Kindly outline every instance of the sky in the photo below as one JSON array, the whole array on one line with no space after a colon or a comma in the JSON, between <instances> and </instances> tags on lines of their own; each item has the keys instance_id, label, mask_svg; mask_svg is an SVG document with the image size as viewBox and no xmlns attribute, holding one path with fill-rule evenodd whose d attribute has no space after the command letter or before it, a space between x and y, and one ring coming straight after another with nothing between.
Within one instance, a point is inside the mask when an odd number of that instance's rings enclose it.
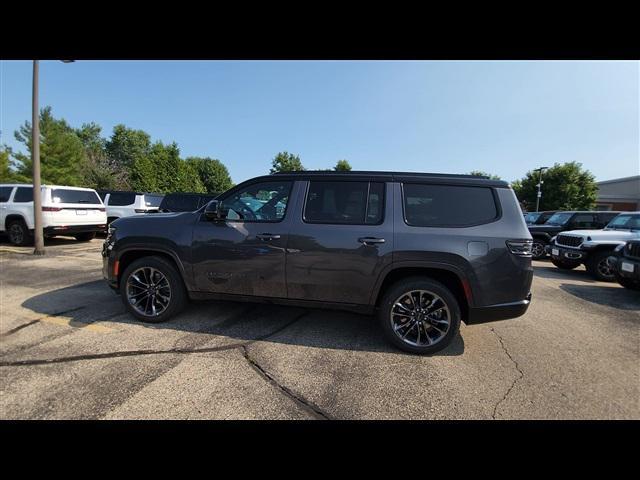
<instances>
[{"instance_id":1,"label":"sky","mask_svg":"<svg viewBox=\"0 0 640 480\"><path fill-rule=\"evenodd\" d=\"M512 181L534 168L577 160L595 175L598 181L640 174L640 98L639 61L120 61L79 61L69 64L56 61L40 62L40 106L50 105L56 118L62 117L74 127L92 121L102 126L103 136L109 136L117 123L146 131L154 141L177 142L182 156L209 156L223 161L235 183L268 172L273 158L280 150L298 154L307 169L332 168L339 159L347 159L355 170L379 170L454 173L482 170ZM25 152L25 148L14 139L14 131L31 117L32 63L28 61L0 61L0 142Z\"/></svg>"}]
</instances>

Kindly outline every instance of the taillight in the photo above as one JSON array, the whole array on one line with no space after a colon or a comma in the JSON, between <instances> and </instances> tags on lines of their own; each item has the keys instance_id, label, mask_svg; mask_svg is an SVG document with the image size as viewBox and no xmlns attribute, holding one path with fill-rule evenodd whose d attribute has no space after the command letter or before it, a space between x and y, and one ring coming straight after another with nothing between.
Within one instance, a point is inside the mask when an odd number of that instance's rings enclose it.
<instances>
[{"instance_id":1,"label":"taillight","mask_svg":"<svg viewBox=\"0 0 640 480\"><path fill-rule=\"evenodd\" d=\"M62 208L60 207L53 207L43 206L42 209L42 211L47 212L57 212L62 210Z\"/></svg>"},{"instance_id":2,"label":"taillight","mask_svg":"<svg viewBox=\"0 0 640 480\"><path fill-rule=\"evenodd\" d=\"M532 248L533 240L507 240L506 243L511 253L518 256L522 256L526 257L528 256L532 256Z\"/></svg>"}]
</instances>

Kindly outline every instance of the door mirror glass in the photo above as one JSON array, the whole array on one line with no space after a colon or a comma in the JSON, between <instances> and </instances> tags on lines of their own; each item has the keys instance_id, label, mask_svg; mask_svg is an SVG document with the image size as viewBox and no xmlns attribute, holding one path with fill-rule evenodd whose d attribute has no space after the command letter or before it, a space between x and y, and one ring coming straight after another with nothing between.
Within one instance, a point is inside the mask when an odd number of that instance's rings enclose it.
<instances>
[{"instance_id":1,"label":"door mirror glass","mask_svg":"<svg viewBox=\"0 0 640 480\"><path fill-rule=\"evenodd\" d=\"M218 220L222 220L227 216L224 213L221 202L217 200L211 200L207 205L204 210L204 214L207 220L217 221Z\"/></svg>"}]
</instances>

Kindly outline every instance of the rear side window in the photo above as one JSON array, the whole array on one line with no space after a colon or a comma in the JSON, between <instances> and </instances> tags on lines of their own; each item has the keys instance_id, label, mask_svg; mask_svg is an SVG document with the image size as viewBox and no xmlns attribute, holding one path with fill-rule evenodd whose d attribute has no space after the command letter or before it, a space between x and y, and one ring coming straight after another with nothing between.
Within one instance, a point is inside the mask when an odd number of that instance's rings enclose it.
<instances>
[{"instance_id":1,"label":"rear side window","mask_svg":"<svg viewBox=\"0 0 640 480\"><path fill-rule=\"evenodd\" d=\"M88 204L101 204L101 201L96 192L92 191L63 189L52 189L51 195L53 203L65 203Z\"/></svg>"},{"instance_id":2,"label":"rear side window","mask_svg":"<svg viewBox=\"0 0 640 480\"><path fill-rule=\"evenodd\" d=\"M478 187L420 184L403 184L403 197L405 221L409 226L436 227L459 227L476 225L491 222L497 218L498 212L495 199L492 190L486 187Z\"/></svg>"},{"instance_id":3,"label":"rear side window","mask_svg":"<svg viewBox=\"0 0 640 480\"><path fill-rule=\"evenodd\" d=\"M33 201L33 187L19 187L16 192L14 196L14 202L29 202Z\"/></svg>"},{"instance_id":4,"label":"rear side window","mask_svg":"<svg viewBox=\"0 0 640 480\"><path fill-rule=\"evenodd\" d=\"M198 209L199 200L199 196L181 195L169 195L164 198L161 204L161 208L172 211L194 211Z\"/></svg>"},{"instance_id":5,"label":"rear side window","mask_svg":"<svg viewBox=\"0 0 640 480\"><path fill-rule=\"evenodd\" d=\"M384 202L384 182L356 182L344 181L340 182L322 181L311 181L309 187L306 200L304 214L304 220L308 223L351 224L378 224L382 222Z\"/></svg>"},{"instance_id":6,"label":"rear side window","mask_svg":"<svg viewBox=\"0 0 640 480\"><path fill-rule=\"evenodd\" d=\"M597 227L598 223L596 221L596 216L593 214L576 214L572 221L572 227L583 228L587 229L589 228L593 228Z\"/></svg>"},{"instance_id":7,"label":"rear side window","mask_svg":"<svg viewBox=\"0 0 640 480\"><path fill-rule=\"evenodd\" d=\"M132 205L135 201L136 193L115 192L110 195L108 202L109 206L125 206Z\"/></svg>"},{"instance_id":8,"label":"rear side window","mask_svg":"<svg viewBox=\"0 0 640 480\"><path fill-rule=\"evenodd\" d=\"M0 187L0 203L4 203L8 202L10 196L13 189L13 187Z\"/></svg>"}]
</instances>

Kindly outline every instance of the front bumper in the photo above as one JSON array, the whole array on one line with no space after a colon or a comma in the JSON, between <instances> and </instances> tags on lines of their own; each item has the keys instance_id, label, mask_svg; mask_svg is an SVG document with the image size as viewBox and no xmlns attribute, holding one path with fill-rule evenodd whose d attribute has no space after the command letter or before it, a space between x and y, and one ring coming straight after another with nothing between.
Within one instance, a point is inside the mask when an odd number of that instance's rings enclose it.
<instances>
[{"instance_id":1,"label":"front bumper","mask_svg":"<svg viewBox=\"0 0 640 480\"><path fill-rule=\"evenodd\" d=\"M525 314L531 302L532 295L530 292L524 300L513 302L482 307L473 307L469 309L468 317L465 323L469 325L478 324L514 318L520 317Z\"/></svg>"},{"instance_id":2,"label":"front bumper","mask_svg":"<svg viewBox=\"0 0 640 480\"><path fill-rule=\"evenodd\" d=\"M549 245L548 252L553 259L561 261L584 262L588 256L588 252L583 250L571 248L562 247L557 245Z\"/></svg>"},{"instance_id":3,"label":"front bumper","mask_svg":"<svg viewBox=\"0 0 640 480\"><path fill-rule=\"evenodd\" d=\"M621 256L614 259L613 266L618 276L629 279L640 281L640 260L638 260L623 256Z\"/></svg>"}]
</instances>

